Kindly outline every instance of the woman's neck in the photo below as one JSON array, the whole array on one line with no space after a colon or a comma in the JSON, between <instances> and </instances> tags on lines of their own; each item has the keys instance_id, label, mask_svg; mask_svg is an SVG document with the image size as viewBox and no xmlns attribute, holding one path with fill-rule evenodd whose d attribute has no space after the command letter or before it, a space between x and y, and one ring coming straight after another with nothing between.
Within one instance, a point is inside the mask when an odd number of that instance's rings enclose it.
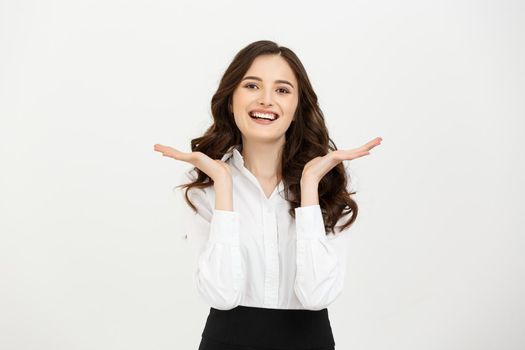
<instances>
[{"instance_id":1,"label":"woman's neck","mask_svg":"<svg viewBox=\"0 0 525 350\"><path fill-rule=\"evenodd\" d=\"M281 177L281 153L284 146L284 141L276 143L259 142L243 140L242 150L241 151L244 161L244 165L256 178L268 181L274 180L276 182L280 181Z\"/></svg>"}]
</instances>

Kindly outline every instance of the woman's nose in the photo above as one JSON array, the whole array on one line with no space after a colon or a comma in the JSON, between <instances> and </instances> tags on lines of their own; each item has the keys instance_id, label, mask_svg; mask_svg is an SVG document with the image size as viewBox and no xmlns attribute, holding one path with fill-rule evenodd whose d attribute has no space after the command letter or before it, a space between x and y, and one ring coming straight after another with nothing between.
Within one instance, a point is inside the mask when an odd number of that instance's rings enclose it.
<instances>
[{"instance_id":1,"label":"woman's nose","mask_svg":"<svg viewBox=\"0 0 525 350\"><path fill-rule=\"evenodd\" d=\"M267 90L263 91L260 97L259 102L260 105L266 105L271 106L273 102L272 91L270 90Z\"/></svg>"}]
</instances>

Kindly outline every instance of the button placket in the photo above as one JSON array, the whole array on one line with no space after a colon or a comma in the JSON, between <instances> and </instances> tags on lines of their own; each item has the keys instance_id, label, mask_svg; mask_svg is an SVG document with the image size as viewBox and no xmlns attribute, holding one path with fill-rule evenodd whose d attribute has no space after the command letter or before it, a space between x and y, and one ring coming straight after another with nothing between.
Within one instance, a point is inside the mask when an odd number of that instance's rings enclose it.
<instances>
[{"instance_id":1,"label":"button placket","mask_svg":"<svg viewBox=\"0 0 525 350\"><path fill-rule=\"evenodd\" d=\"M272 307L276 307L278 302L279 272L279 265L278 252L277 237L276 220L275 213L268 202L264 200L263 216L265 256L265 283L264 302L266 306Z\"/></svg>"}]
</instances>

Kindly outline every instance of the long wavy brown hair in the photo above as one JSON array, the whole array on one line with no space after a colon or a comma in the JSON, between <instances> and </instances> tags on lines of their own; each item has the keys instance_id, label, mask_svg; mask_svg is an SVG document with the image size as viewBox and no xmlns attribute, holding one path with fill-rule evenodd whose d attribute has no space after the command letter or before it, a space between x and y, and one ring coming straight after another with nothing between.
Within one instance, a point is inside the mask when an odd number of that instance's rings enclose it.
<instances>
[{"instance_id":1,"label":"long wavy brown hair","mask_svg":"<svg viewBox=\"0 0 525 350\"><path fill-rule=\"evenodd\" d=\"M298 103L293 120L285 134L285 141L281 160L285 199L291 202L290 215L295 219L295 208L300 206L301 200L300 180L305 164L313 158L324 155L338 149L329 136L322 111L319 106L317 96L313 89L305 69L299 59L293 51L272 41L262 40L251 43L238 52L226 70L211 101L212 123L202 136L191 139L191 150L201 152L214 159L220 159L233 145L242 144L241 132L236 125L230 107L234 91L255 59L261 55L279 55L286 60L293 71L298 82ZM358 212L358 204L350 197L357 192L349 192L350 178L341 162L323 177L318 186L319 204L323 215L326 233L335 233L334 227L344 215L352 214L348 221L342 225L337 226L341 231L349 227L356 220ZM176 186L186 189L184 196L186 201L193 211L198 211L189 198L188 191L192 188L204 188L213 185L213 179L196 167L192 169L197 173L196 179L192 182Z\"/></svg>"}]
</instances>

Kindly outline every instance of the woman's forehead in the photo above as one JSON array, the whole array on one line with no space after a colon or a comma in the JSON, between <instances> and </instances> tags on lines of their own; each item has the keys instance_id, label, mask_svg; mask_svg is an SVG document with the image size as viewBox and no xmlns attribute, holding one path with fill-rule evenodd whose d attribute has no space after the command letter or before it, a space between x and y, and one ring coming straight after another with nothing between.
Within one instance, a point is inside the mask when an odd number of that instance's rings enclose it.
<instances>
[{"instance_id":1,"label":"woman's forehead","mask_svg":"<svg viewBox=\"0 0 525 350\"><path fill-rule=\"evenodd\" d=\"M252 63L252 64L246 73L245 77L249 76L253 76L261 78L263 80L267 80L271 81L278 80L282 80L295 81L294 73L288 63L285 59L278 55L264 55L262 56L258 56Z\"/></svg>"}]
</instances>

